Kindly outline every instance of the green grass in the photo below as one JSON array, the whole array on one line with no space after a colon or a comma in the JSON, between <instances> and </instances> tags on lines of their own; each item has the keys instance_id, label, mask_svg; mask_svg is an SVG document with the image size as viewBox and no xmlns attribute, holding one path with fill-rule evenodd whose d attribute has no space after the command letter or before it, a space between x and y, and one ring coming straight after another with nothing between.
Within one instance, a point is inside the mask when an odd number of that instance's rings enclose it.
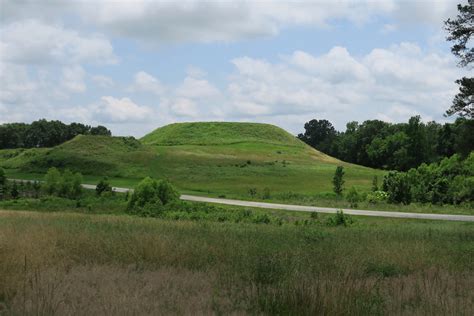
<instances>
[{"instance_id":1,"label":"green grass","mask_svg":"<svg viewBox=\"0 0 474 316\"><path fill-rule=\"evenodd\" d=\"M280 128L269 124L249 123L221 122L200 122L196 123L178 123L172 124L159 128L143 137L141 140L144 144L157 145L217 145L241 143L252 143L259 142L289 146L301 147L304 145L292 135Z\"/></svg>"},{"instance_id":2,"label":"green grass","mask_svg":"<svg viewBox=\"0 0 474 316\"><path fill-rule=\"evenodd\" d=\"M358 220L350 227L329 227L323 224L304 226L291 224L277 225L180 221L105 215L34 213L13 211L0 213L0 304L15 314L189 314L259 314L326 315L443 314L472 315L474 308L473 285L474 223L460 223L370 218Z\"/></svg>"},{"instance_id":3,"label":"green grass","mask_svg":"<svg viewBox=\"0 0 474 316\"><path fill-rule=\"evenodd\" d=\"M373 175L382 176L383 172L342 162L317 151L298 140L292 135L277 127L264 124L240 123L184 123L170 125L156 130L143 138L141 142L128 138L119 137L79 136L59 146L49 149L17 150L0 151L0 166L7 168L8 175L20 177L26 174L45 173L49 167L67 168L79 172L96 180L102 176L109 176L122 183L136 183L138 179L148 176L159 178L168 178L184 192L200 192L204 194L246 196L249 189L254 187L261 191L267 188L274 193L296 192L307 195L311 194L331 192L331 179L337 165L344 165L346 169L346 186L355 186L363 190L369 190Z\"/></svg>"}]
</instances>

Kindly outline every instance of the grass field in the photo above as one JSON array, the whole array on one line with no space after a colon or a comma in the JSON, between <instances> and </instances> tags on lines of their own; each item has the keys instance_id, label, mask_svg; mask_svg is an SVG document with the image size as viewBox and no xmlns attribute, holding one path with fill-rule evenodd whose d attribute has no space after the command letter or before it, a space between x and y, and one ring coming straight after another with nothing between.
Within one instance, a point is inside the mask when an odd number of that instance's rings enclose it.
<instances>
[{"instance_id":1,"label":"grass field","mask_svg":"<svg viewBox=\"0 0 474 316\"><path fill-rule=\"evenodd\" d=\"M311 225L285 225L176 221L147 219L125 216L7 211L0 213L0 307L12 314L114 314L240 314L361 315L406 314L432 315L437 314L471 315L474 311L474 227L472 223L459 223L361 218L349 227L327 227L322 219Z\"/></svg>"}]
</instances>

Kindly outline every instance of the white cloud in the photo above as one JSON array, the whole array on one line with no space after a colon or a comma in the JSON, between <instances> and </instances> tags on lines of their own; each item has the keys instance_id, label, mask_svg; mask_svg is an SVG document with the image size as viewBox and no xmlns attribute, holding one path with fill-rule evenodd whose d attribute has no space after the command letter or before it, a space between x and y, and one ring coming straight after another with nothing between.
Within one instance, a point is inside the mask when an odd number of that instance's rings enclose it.
<instances>
[{"instance_id":1,"label":"white cloud","mask_svg":"<svg viewBox=\"0 0 474 316\"><path fill-rule=\"evenodd\" d=\"M141 92L147 92L152 93L157 95L161 95L164 93L165 89L164 85L156 78L149 74L143 71L139 71L141 72L136 73L134 77L134 81L132 85L129 89L130 91Z\"/></svg>"},{"instance_id":2,"label":"white cloud","mask_svg":"<svg viewBox=\"0 0 474 316\"><path fill-rule=\"evenodd\" d=\"M115 83L113 79L107 76L101 75L94 75L92 76L91 77L92 81L98 86L102 88L108 88L114 86Z\"/></svg>"},{"instance_id":3,"label":"white cloud","mask_svg":"<svg viewBox=\"0 0 474 316\"><path fill-rule=\"evenodd\" d=\"M120 99L109 96L103 96L100 103L96 106L93 106L95 114L96 114L101 122L141 122L150 120L153 116L153 110L146 106L141 106L135 103L130 99L125 97Z\"/></svg>"},{"instance_id":4,"label":"white cloud","mask_svg":"<svg viewBox=\"0 0 474 316\"><path fill-rule=\"evenodd\" d=\"M177 88L176 93L178 96L182 97L195 99L198 98L208 98L218 96L219 92L217 88L204 79L199 79L189 76L184 79L182 84Z\"/></svg>"},{"instance_id":5,"label":"white cloud","mask_svg":"<svg viewBox=\"0 0 474 316\"><path fill-rule=\"evenodd\" d=\"M117 58L114 54L112 45L103 35L97 34L90 34L84 36L73 30L69 30L57 25L49 25L43 22L35 20L24 20L11 23L5 26L0 29L0 43L1 61L29 65L62 64L93 63L112 64L117 62Z\"/></svg>"},{"instance_id":6,"label":"white cloud","mask_svg":"<svg viewBox=\"0 0 474 316\"><path fill-rule=\"evenodd\" d=\"M199 114L196 104L194 101L186 98L179 98L174 100L173 100L170 106L172 113L177 116L192 117L197 117Z\"/></svg>"},{"instance_id":7,"label":"white cloud","mask_svg":"<svg viewBox=\"0 0 474 316\"><path fill-rule=\"evenodd\" d=\"M62 75L63 77L61 82L63 87L70 92L77 93L86 91L86 85L84 80L86 73L82 67L78 65L68 67L64 67L62 71Z\"/></svg>"},{"instance_id":8,"label":"white cloud","mask_svg":"<svg viewBox=\"0 0 474 316\"><path fill-rule=\"evenodd\" d=\"M393 20L387 26L386 31L396 24L401 25L425 24L439 27L444 19L456 15L456 4L460 1L452 0L420 1L394 0L375 1L369 0L354 1L350 0L332 1L328 0L318 1L309 0L295 1L250 1L246 0L230 1L225 0L207 1L192 0L174 1L129 0L119 1L90 1L86 0L68 1L41 1L41 5L35 0L18 1L14 0L1 0L2 23L27 19L39 19L43 21L59 21L66 16L78 16L89 25L93 25L102 31L116 36L129 38L153 45L174 42L199 42L230 41L275 36L284 29L296 26L308 26L322 28L329 27L336 21L347 21L359 25L375 20L380 16Z\"/></svg>"},{"instance_id":9,"label":"white cloud","mask_svg":"<svg viewBox=\"0 0 474 316\"><path fill-rule=\"evenodd\" d=\"M457 89L453 81L461 75L452 56L424 52L418 45L411 43L402 43L383 49L374 49L364 56L353 56L344 47L335 47L326 54L317 56L301 51L297 51L275 63L248 57L237 58L232 61L237 70L231 77L228 87L228 97L232 105L228 107L228 113L251 119L278 117L286 115L295 117L301 115L330 119L341 129L348 120L365 120L376 116L392 121L406 120L412 115L419 114L423 116L440 118L449 105Z\"/></svg>"}]
</instances>

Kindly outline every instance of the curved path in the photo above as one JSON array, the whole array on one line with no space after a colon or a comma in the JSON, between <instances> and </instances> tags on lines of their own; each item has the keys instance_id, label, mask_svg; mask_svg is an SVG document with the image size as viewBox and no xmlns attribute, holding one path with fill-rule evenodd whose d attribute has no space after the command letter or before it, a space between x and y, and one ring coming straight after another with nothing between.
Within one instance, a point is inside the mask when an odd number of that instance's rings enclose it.
<instances>
[{"instance_id":1,"label":"curved path","mask_svg":"<svg viewBox=\"0 0 474 316\"><path fill-rule=\"evenodd\" d=\"M204 197L200 196L186 195L181 195L180 199L187 201L211 203L238 206L269 209L274 209L290 211L315 212L324 213L336 213L340 208L332 208L283 204L260 202L228 199ZM400 212L365 210L342 209L345 214L361 216L370 216L379 217L398 218L419 219L438 220L459 221L474 222L474 215L458 215L444 214L422 213L414 213ZM113 187L113 191L123 193L130 192L134 189ZM84 184L82 186L87 189L95 189L96 185ZM11 179L11 180L27 182L29 180L24 180Z\"/></svg>"}]
</instances>

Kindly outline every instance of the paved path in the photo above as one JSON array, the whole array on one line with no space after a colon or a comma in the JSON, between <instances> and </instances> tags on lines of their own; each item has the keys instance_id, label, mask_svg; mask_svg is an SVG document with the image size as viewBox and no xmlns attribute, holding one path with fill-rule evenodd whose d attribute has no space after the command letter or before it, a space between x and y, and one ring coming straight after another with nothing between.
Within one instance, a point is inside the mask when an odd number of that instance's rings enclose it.
<instances>
[{"instance_id":1,"label":"paved path","mask_svg":"<svg viewBox=\"0 0 474 316\"><path fill-rule=\"evenodd\" d=\"M283 204L259 202L227 199L203 197L201 196L185 195L181 195L180 199L187 201L202 202L229 205L259 208L270 209L275 209L291 211L313 212L326 213L335 213L341 209L321 207ZM474 216L470 215L433 214L431 213L412 213L385 211L363 210L342 209L344 213L349 215L368 216L380 217L397 218L422 219L436 220L459 221L474 222ZM115 187L113 187L113 191L123 193L130 192L134 189ZM96 186L88 184L83 184L83 188L95 190ZM26 182L30 180L15 180L16 181L22 181Z\"/></svg>"}]
</instances>

